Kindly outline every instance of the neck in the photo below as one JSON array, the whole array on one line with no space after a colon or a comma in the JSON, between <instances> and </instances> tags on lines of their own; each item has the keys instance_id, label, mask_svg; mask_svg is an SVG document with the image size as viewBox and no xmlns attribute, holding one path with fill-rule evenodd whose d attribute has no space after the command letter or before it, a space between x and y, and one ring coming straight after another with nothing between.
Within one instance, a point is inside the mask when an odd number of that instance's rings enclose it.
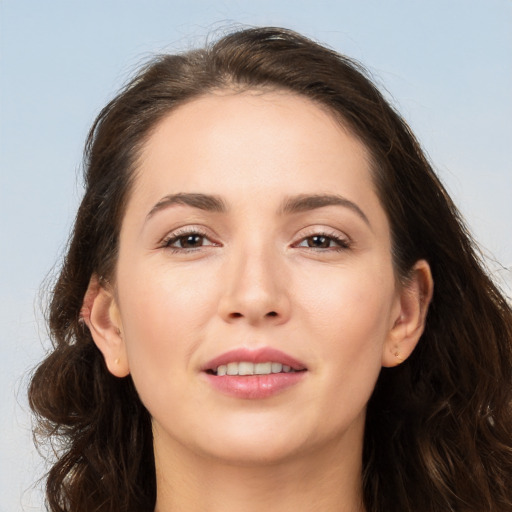
<instances>
[{"instance_id":1,"label":"neck","mask_svg":"<svg viewBox=\"0 0 512 512\"><path fill-rule=\"evenodd\" d=\"M268 463L240 464L217 460L193 453L181 445L175 445L168 451L155 447L157 478L157 503L155 512L175 512L179 511L196 512L207 510L211 512L259 511L274 512L289 510L296 512L309 512L316 509L325 512L363 512L361 484L362 441L346 450L332 443L309 454L291 457L286 460Z\"/></svg>"}]
</instances>

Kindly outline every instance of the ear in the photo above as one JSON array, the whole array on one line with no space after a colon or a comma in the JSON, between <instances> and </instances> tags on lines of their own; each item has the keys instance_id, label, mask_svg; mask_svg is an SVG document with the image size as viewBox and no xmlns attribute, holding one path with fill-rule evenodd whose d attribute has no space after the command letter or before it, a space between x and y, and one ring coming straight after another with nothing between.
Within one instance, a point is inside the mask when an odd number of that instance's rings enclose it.
<instances>
[{"instance_id":1,"label":"ear","mask_svg":"<svg viewBox=\"0 0 512 512\"><path fill-rule=\"evenodd\" d=\"M419 260L412 269L411 274L406 283L402 285L399 294L399 302L398 313L392 318L393 323L384 347L382 362L382 366L387 367L397 366L410 356L417 344L424 330L429 305L432 298L434 285L429 264L424 260Z\"/></svg>"},{"instance_id":2,"label":"ear","mask_svg":"<svg viewBox=\"0 0 512 512\"><path fill-rule=\"evenodd\" d=\"M92 275L84 299L80 315L90 331L95 344L102 353L107 367L114 376L123 377L129 375L129 368L125 344L122 333L123 331L118 308L112 291L101 284L98 276Z\"/></svg>"}]
</instances>

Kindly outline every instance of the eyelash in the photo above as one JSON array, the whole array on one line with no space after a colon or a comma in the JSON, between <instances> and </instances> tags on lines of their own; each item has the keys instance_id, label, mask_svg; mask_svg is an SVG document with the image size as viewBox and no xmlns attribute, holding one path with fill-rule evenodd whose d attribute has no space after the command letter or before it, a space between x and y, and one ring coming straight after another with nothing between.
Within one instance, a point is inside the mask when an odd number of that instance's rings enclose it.
<instances>
[{"instance_id":1,"label":"eyelash","mask_svg":"<svg viewBox=\"0 0 512 512\"><path fill-rule=\"evenodd\" d=\"M161 247L174 253L180 253L196 251L204 247L212 246L217 247L221 244L213 242L205 231L197 228L179 230L168 235L161 243ZM333 252L340 252L351 248L351 243L347 238L341 237L335 233L330 233L322 231L318 231L300 239L299 241L293 244L293 247L299 248L310 249L320 252L328 251ZM181 241L182 245L186 238L195 237L201 238L203 243L196 247L177 247L173 245ZM307 246L307 247L300 245L315 238L320 238L329 243L333 242L334 246L322 247ZM208 244L204 245L204 240L209 240Z\"/></svg>"},{"instance_id":2,"label":"eyelash","mask_svg":"<svg viewBox=\"0 0 512 512\"><path fill-rule=\"evenodd\" d=\"M295 247L301 247L306 248L306 247L299 245L305 242L314 238L321 238L325 239L330 242L334 242L335 246L323 247L313 247L309 246L308 249L312 249L316 251L330 251L341 252L351 248L351 242L347 238L341 237L334 233L329 233L320 231L307 236L302 238L298 243L294 244Z\"/></svg>"},{"instance_id":3,"label":"eyelash","mask_svg":"<svg viewBox=\"0 0 512 512\"><path fill-rule=\"evenodd\" d=\"M191 237L198 237L202 239L207 239L210 243L206 246L218 246L219 244L211 241L207 233L202 230L197 228L185 229L172 233L162 240L161 245L162 248L169 250L174 253L178 253L195 251L200 249L205 246L203 244L196 247L189 248L172 246L176 243L180 241L182 242Z\"/></svg>"}]
</instances>

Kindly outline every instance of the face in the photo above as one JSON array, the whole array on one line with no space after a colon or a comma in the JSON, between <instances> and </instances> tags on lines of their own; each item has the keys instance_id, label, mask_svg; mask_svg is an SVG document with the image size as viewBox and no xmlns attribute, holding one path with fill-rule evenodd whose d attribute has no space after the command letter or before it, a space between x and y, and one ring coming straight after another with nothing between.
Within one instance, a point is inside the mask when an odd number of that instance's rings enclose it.
<instances>
[{"instance_id":1,"label":"face","mask_svg":"<svg viewBox=\"0 0 512 512\"><path fill-rule=\"evenodd\" d=\"M382 365L395 342L394 331L402 313L401 290L397 289L391 256L390 227L373 185L366 148L331 116L309 100L286 93L225 93L210 94L178 108L159 124L144 147L120 232L120 247L110 316L120 331L121 368L131 373L140 397L153 418L156 453L179 446L194 453L231 461L258 462L301 456L321 448L361 448L365 409Z\"/></svg>"}]
</instances>

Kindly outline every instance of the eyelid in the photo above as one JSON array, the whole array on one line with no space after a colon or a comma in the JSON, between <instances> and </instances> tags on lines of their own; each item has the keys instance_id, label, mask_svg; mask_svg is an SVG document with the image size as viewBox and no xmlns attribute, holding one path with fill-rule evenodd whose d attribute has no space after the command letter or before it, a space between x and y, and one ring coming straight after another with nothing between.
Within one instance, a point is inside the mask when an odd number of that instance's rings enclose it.
<instances>
[{"instance_id":1,"label":"eyelid","mask_svg":"<svg viewBox=\"0 0 512 512\"><path fill-rule=\"evenodd\" d=\"M170 249L175 249L178 251L191 251L201 249L202 247L219 246L222 245L214 239L217 238L212 235L210 231L204 227L199 225L187 225L175 229L169 232L159 241L158 246L159 248ZM172 247L171 243L190 235L198 235L208 240L211 243L195 248L188 248L190 249L176 247Z\"/></svg>"},{"instance_id":2,"label":"eyelid","mask_svg":"<svg viewBox=\"0 0 512 512\"><path fill-rule=\"evenodd\" d=\"M294 247L301 248L300 244L310 238L317 236L328 238L332 240L336 243L336 247L320 248L309 247L308 249L323 251L344 250L348 249L352 246L353 242L349 236L338 230L333 228L322 226L311 226L300 231L296 238L296 241L292 244Z\"/></svg>"}]
</instances>

